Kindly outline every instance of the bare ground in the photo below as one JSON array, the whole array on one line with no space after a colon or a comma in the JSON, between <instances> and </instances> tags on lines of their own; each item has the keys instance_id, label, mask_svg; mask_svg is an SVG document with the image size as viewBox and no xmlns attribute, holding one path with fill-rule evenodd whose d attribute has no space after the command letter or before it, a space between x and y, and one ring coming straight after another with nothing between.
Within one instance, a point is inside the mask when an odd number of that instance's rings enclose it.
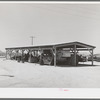
<instances>
[{"instance_id":1,"label":"bare ground","mask_svg":"<svg viewBox=\"0 0 100 100\"><path fill-rule=\"evenodd\" d=\"M76 66L78 67L70 66L56 66L58 67L44 65L42 66L38 64L28 63L27 62L23 63L19 63L16 61L12 60L0 59L0 87L7 88L7 87L12 88L17 88L15 87L22 88L100 88L100 63L98 62L94 62L95 66ZM90 63L89 61L88 63Z\"/></svg>"}]
</instances>

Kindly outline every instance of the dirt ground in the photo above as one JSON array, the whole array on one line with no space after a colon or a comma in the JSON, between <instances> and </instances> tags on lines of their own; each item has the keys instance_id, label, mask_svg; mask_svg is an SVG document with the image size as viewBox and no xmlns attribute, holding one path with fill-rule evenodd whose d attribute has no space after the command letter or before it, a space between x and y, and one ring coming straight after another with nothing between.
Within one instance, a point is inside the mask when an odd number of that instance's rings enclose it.
<instances>
[{"instance_id":1,"label":"dirt ground","mask_svg":"<svg viewBox=\"0 0 100 100\"><path fill-rule=\"evenodd\" d=\"M0 58L0 88L19 88L100 88L100 62L94 62L94 66L90 66L86 65L87 66L81 66L81 65L76 67L72 66L56 66L58 67L43 65L42 66L38 64L30 63L24 62L26 63L18 63L17 61L11 60L7 60L3 58ZM87 62L88 65L91 62ZM81 64L83 64L82 62Z\"/></svg>"}]
</instances>

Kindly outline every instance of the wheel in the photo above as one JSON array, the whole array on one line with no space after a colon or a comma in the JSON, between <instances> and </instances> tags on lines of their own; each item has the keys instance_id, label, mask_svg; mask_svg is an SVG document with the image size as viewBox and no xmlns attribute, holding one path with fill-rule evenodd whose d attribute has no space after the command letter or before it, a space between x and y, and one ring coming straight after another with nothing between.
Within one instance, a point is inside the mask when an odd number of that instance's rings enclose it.
<instances>
[{"instance_id":1,"label":"wheel","mask_svg":"<svg viewBox=\"0 0 100 100\"><path fill-rule=\"evenodd\" d=\"M20 62L20 58L17 58L17 61Z\"/></svg>"},{"instance_id":2,"label":"wheel","mask_svg":"<svg viewBox=\"0 0 100 100\"><path fill-rule=\"evenodd\" d=\"M53 58L50 65L54 65L54 60Z\"/></svg>"},{"instance_id":3,"label":"wheel","mask_svg":"<svg viewBox=\"0 0 100 100\"><path fill-rule=\"evenodd\" d=\"M44 64L42 58L40 61L40 65L43 65Z\"/></svg>"}]
</instances>

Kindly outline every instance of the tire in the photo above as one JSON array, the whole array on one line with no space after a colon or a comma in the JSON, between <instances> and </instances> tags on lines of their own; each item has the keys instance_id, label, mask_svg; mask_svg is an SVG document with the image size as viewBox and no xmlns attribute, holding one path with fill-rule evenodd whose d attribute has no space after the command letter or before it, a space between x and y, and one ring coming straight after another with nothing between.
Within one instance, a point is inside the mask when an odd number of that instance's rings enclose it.
<instances>
[{"instance_id":1,"label":"tire","mask_svg":"<svg viewBox=\"0 0 100 100\"><path fill-rule=\"evenodd\" d=\"M44 64L42 58L40 61L40 65L43 65Z\"/></svg>"},{"instance_id":2,"label":"tire","mask_svg":"<svg viewBox=\"0 0 100 100\"><path fill-rule=\"evenodd\" d=\"M20 58L17 58L17 61L20 62Z\"/></svg>"},{"instance_id":3,"label":"tire","mask_svg":"<svg viewBox=\"0 0 100 100\"><path fill-rule=\"evenodd\" d=\"M54 65L54 60L53 58L50 65Z\"/></svg>"}]
</instances>

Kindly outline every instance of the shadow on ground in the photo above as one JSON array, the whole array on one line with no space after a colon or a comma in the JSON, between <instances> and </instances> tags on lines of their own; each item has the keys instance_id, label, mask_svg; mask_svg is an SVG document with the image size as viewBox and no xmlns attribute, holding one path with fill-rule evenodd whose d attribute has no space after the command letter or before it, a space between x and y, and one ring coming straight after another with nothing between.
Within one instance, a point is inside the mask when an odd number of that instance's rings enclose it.
<instances>
[{"instance_id":1,"label":"shadow on ground","mask_svg":"<svg viewBox=\"0 0 100 100\"><path fill-rule=\"evenodd\" d=\"M79 64L76 66L63 64L59 64L59 65L56 66L59 67L96 67L100 66L100 65L96 65L84 64Z\"/></svg>"}]
</instances>

